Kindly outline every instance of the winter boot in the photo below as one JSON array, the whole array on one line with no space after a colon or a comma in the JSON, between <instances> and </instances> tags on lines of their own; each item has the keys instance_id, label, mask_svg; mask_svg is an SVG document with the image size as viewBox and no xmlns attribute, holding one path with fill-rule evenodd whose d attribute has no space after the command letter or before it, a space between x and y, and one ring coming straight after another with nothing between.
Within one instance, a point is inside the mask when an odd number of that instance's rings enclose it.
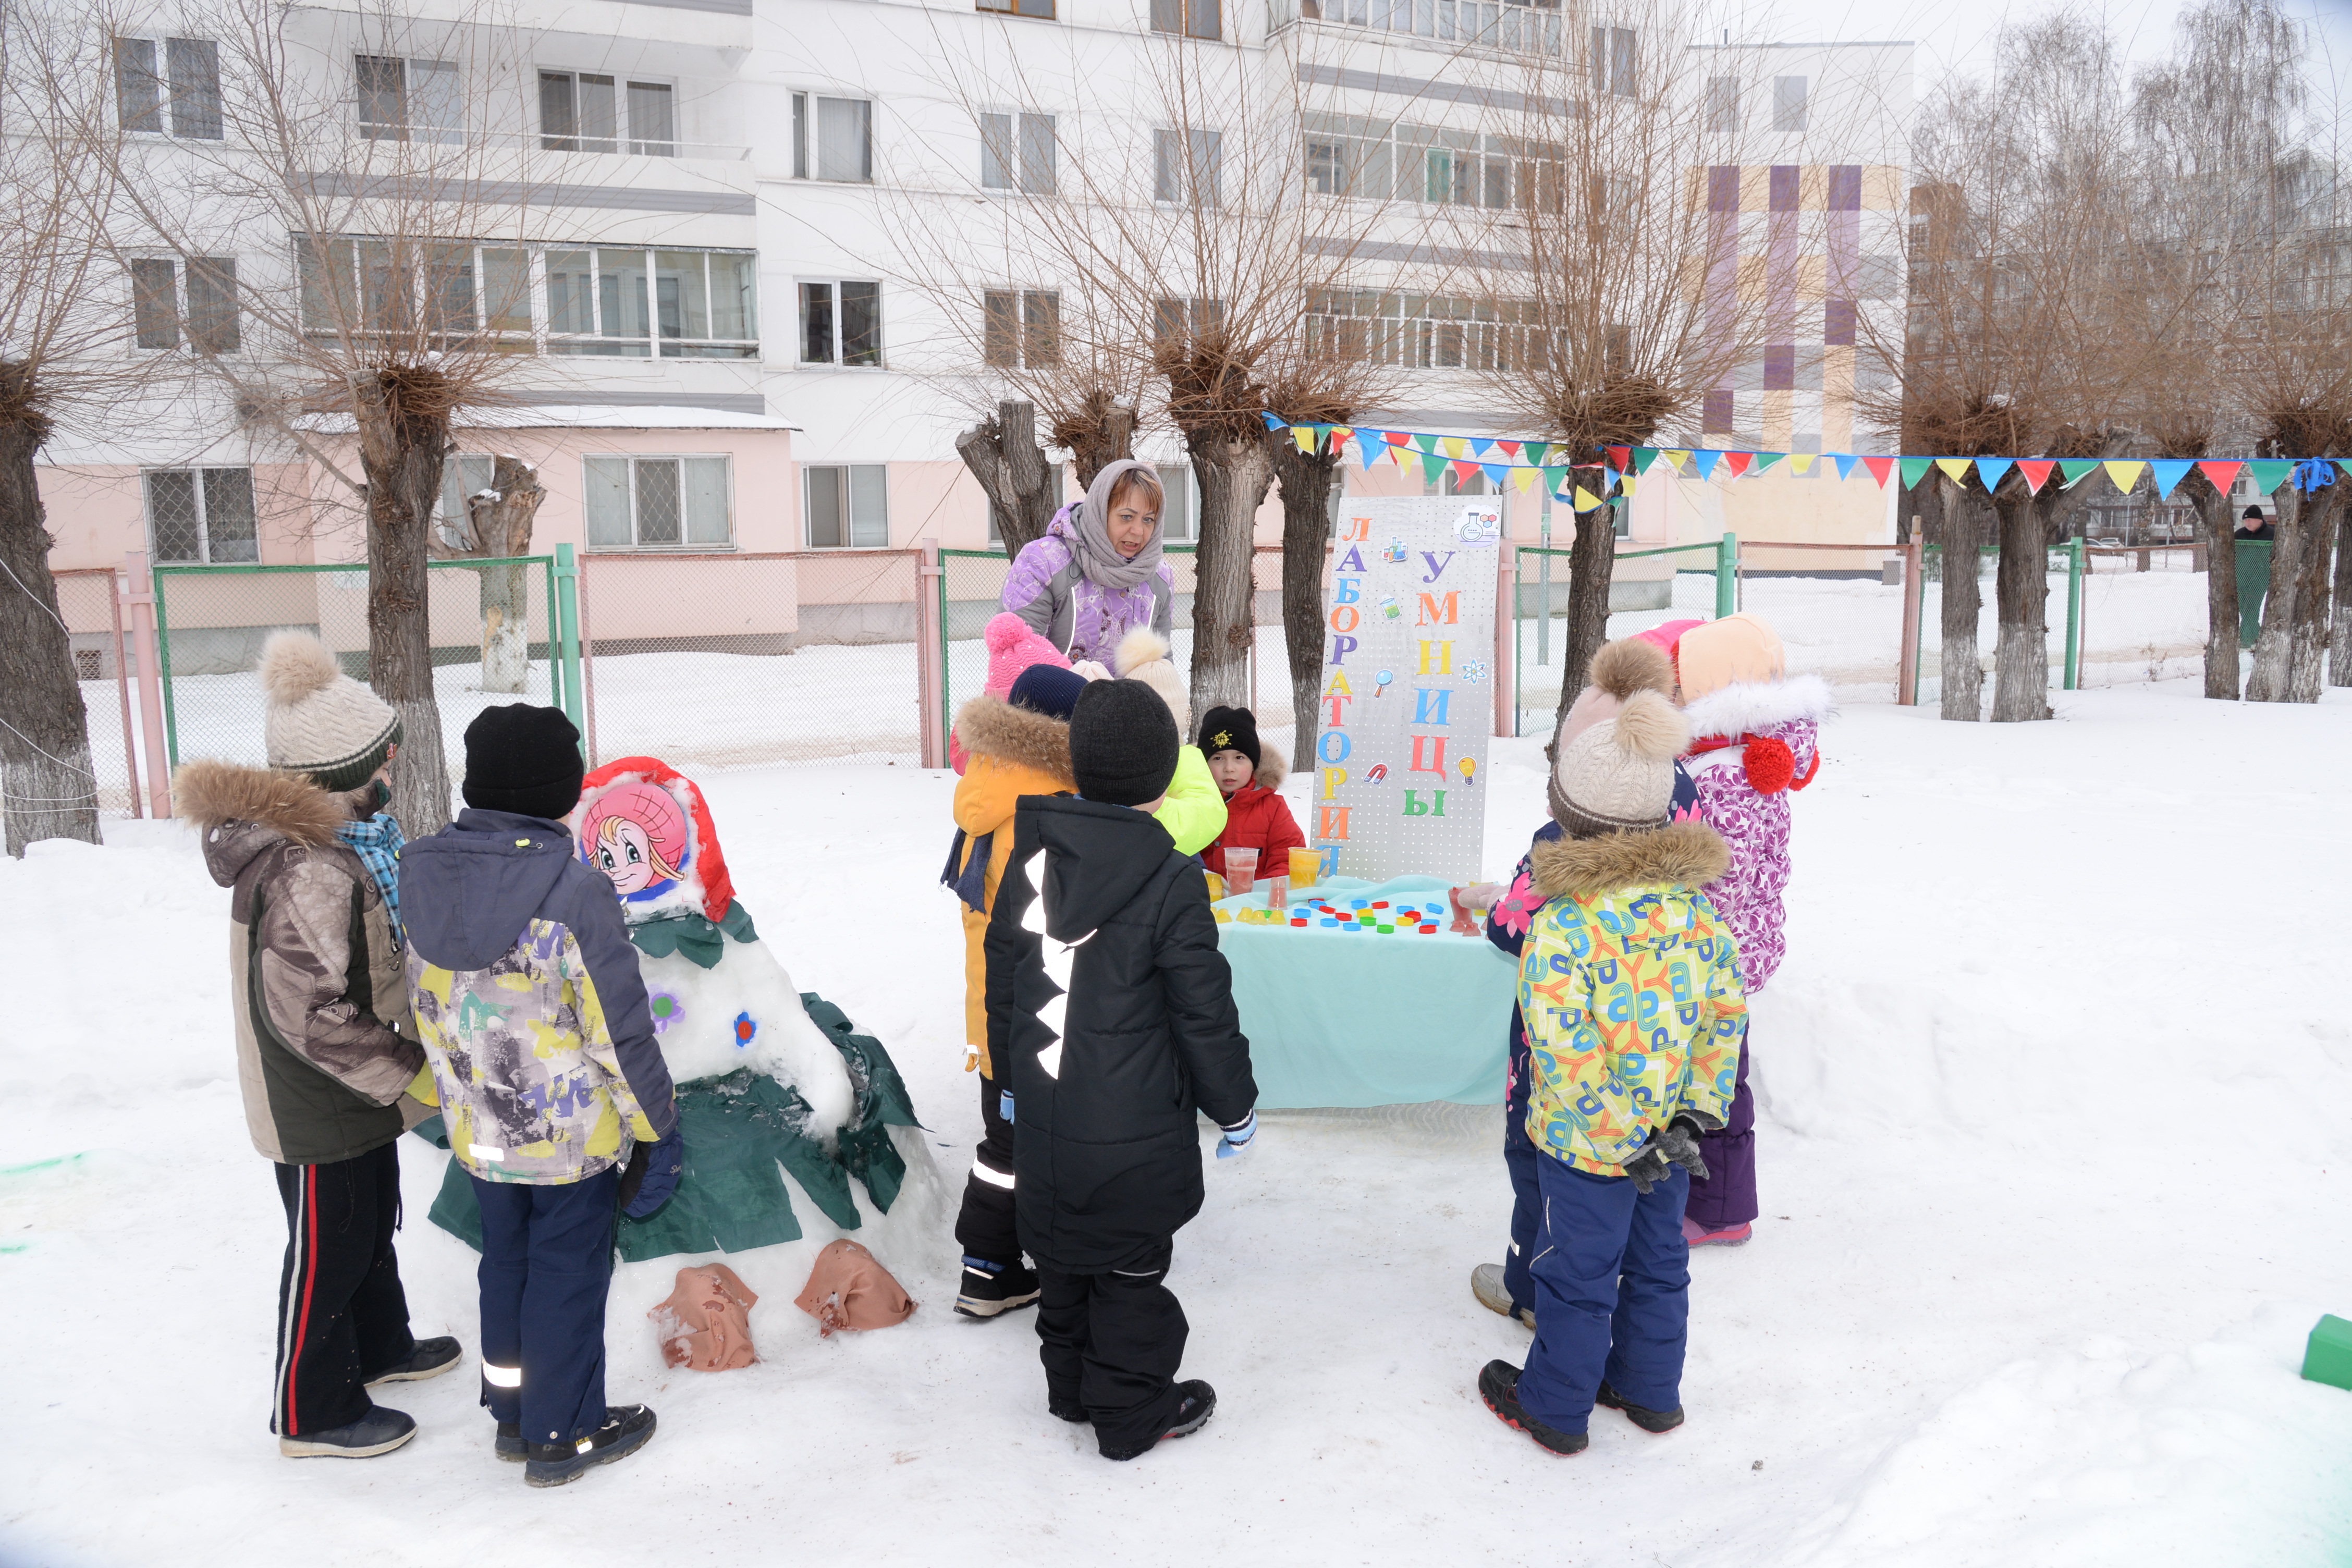
<instances>
[{"instance_id":1,"label":"winter boot","mask_svg":"<svg viewBox=\"0 0 2352 1568\"><path fill-rule=\"evenodd\" d=\"M416 1426L413 1418L401 1412L379 1405L359 1419L342 1426L299 1436L279 1436L279 1450L285 1457L373 1457L400 1447L415 1436Z\"/></svg>"},{"instance_id":2,"label":"winter boot","mask_svg":"<svg viewBox=\"0 0 2352 1568\"><path fill-rule=\"evenodd\" d=\"M1049 1414L1061 1420L1074 1424L1086 1424L1090 1422L1090 1415L1083 1405L1074 1401L1060 1400L1049 1394L1048 1406Z\"/></svg>"},{"instance_id":3,"label":"winter boot","mask_svg":"<svg viewBox=\"0 0 2352 1568\"><path fill-rule=\"evenodd\" d=\"M367 1386L404 1381L420 1381L436 1377L452 1369L461 1358L461 1348L457 1338L444 1336L415 1341L412 1351L407 1357L366 1381Z\"/></svg>"},{"instance_id":4,"label":"winter boot","mask_svg":"<svg viewBox=\"0 0 2352 1568\"><path fill-rule=\"evenodd\" d=\"M610 1405L605 1422L594 1433L573 1443L527 1442L525 1480L533 1487L552 1487L569 1483L592 1468L623 1458L641 1448L651 1437L656 1426L655 1415L646 1405Z\"/></svg>"},{"instance_id":5,"label":"winter boot","mask_svg":"<svg viewBox=\"0 0 2352 1568\"><path fill-rule=\"evenodd\" d=\"M1689 1247L1712 1246L1741 1246L1751 1238L1751 1224L1748 1222L1714 1229L1703 1228L1686 1216L1682 1223L1685 1240Z\"/></svg>"},{"instance_id":6,"label":"winter boot","mask_svg":"<svg viewBox=\"0 0 2352 1568\"><path fill-rule=\"evenodd\" d=\"M1604 1380L1600 1385L1596 1394L1596 1404L1601 1406L1622 1411L1634 1425L1652 1434L1663 1434L1683 1425L1685 1418L1684 1408L1678 1406L1668 1412L1649 1409L1630 1404Z\"/></svg>"},{"instance_id":7,"label":"winter boot","mask_svg":"<svg viewBox=\"0 0 2352 1568\"><path fill-rule=\"evenodd\" d=\"M520 1422L501 1422L497 1424L494 1443L494 1452L500 1461L522 1463L528 1460L527 1446L522 1436Z\"/></svg>"},{"instance_id":8,"label":"winter boot","mask_svg":"<svg viewBox=\"0 0 2352 1568\"><path fill-rule=\"evenodd\" d=\"M1503 1360L1489 1361L1479 1375L1478 1387L1483 1402L1505 1424L1528 1434L1538 1446L1556 1455L1573 1455L1582 1451L1590 1445L1587 1432L1565 1432L1548 1426L1528 1414L1517 1399L1516 1387L1521 1371Z\"/></svg>"},{"instance_id":9,"label":"winter boot","mask_svg":"<svg viewBox=\"0 0 2352 1568\"><path fill-rule=\"evenodd\" d=\"M1475 1266L1472 1278L1473 1293L1479 1303L1496 1313L1515 1319L1530 1331L1537 1327L1532 1309L1515 1308L1504 1283L1505 1272L1503 1265L1490 1263Z\"/></svg>"},{"instance_id":10,"label":"winter boot","mask_svg":"<svg viewBox=\"0 0 2352 1568\"><path fill-rule=\"evenodd\" d=\"M1142 1447L1128 1450L1114 1450L1106 1447L1099 1451L1105 1458L1123 1462L1140 1456L1161 1441L1187 1436L1203 1426L1214 1412L1216 1397L1213 1387L1204 1380L1191 1380L1176 1384L1180 1402L1169 1429Z\"/></svg>"},{"instance_id":11,"label":"winter boot","mask_svg":"<svg viewBox=\"0 0 2352 1568\"><path fill-rule=\"evenodd\" d=\"M959 1296L954 1309L957 1313L978 1319L990 1319L1012 1310L1034 1304L1042 1292L1036 1272L1021 1263L1001 1264L966 1255Z\"/></svg>"}]
</instances>

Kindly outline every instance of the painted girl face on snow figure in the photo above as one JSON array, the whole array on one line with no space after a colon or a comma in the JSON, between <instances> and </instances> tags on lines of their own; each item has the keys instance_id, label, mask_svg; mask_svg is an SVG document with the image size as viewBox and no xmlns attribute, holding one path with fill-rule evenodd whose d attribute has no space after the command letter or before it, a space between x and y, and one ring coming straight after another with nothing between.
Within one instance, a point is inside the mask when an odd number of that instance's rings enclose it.
<instances>
[{"instance_id":1,"label":"painted girl face on snow figure","mask_svg":"<svg viewBox=\"0 0 2352 1568\"><path fill-rule=\"evenodd\" d=\"M619 898L632 901L657 896L676 885L690 855L686 816L677 802L663 788L643 782L626 782L601 795L587 808L581 825L581 858L610 879Z\"/></svg>"},{"instance_id":2,"label":"painted girl face on snow figure","mask_svg":"<svg viewBox=\"0 0 2352 1568\"><path fill-rule=\"evenodd\" d=\"M640 825L622 818L607 818L595 854L595 863L613 881L618 894L625 895L643 890L656 881L672 879L663 876L647 835Z\"/></svg>"}]
</instances>

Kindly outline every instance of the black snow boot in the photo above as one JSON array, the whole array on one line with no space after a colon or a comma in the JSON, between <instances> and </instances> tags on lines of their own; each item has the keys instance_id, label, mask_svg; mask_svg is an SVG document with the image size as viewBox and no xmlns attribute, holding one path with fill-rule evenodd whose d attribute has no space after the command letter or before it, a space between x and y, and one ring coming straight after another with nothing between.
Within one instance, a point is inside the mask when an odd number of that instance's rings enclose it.
<instances>
[{"instance_id":1,"label":"black snow boot","mask_svg":"<svg viewBox=\"0 0 2352 1568\"><path fill-rule=\"evenodd\" d=\"M1049 1413L1057 1418L1072 1424L1087 1424L1091 1418L1084 1405L1074 1401L1062 1401L1049 1395L1048 1407Z\"/></svg>"},{"instance_id":2,"label":"black snow boot","mask_svg":"<svg viewBox=\"0 0 2352 1568\"><path fill-rule=\"evenodd\" d=\"M519 1421L497 1423L494 1447L495 1456L501 1461L520 1463L527 1462L529 1456Z\"/></svg>"},{"instance_id":3,"label":"black snow boot","mask_svg":"<svg viewBox=\"0 0 2352 1568\"><path fill-rule=\"evenodd\" d=\"M1500 1359L1489 1362L1479 1374L1478 1390L1486 1406L1507 1425L1528 1434L1538 1445L1555 1455L1572 1455L1583 1451L1589 1445L1589 1434L1582 1432L1565 1432L1548 1426L1528 1413L1517 1399L1516 1385L1521 1370Z\"/></svg>"},{"instance_id":4,"label":"black snow boot","mask_svg":"<svg viewBox=\"0 0 2352 1568\"><path fill-rule=\"evenodd\" d=\"M1680 1405L1670 1411L1657 1411L1633 1405L1603 1380L1596 1393L1597 1405L1622 1411L1633 1423L1645 1431L1654 1434L1663 1434L1685 1424L1685 1410Z\"/></svg>"},{"instance_id":5,"label":"black snow boot","mask_svg":"<svg viewBox=\"0 0 2352 1568\"><path fill-rule=\"evenodd\" d=\"M1021 1262L1000 1264L966 1255L954 1310L961 1315L986 1320L1012 1310L1034 1304L1039 1299L1041 1289L1036 1272Z\"/></svg>"},{"instance_id":6,"label":"black snow boot","mask_svg":"<svg viewBox=\"0 0 2352 1568\"><path fill-rule=\"evenodd\" d=\"M452 1369L461 1358L461 1346L455 1337L442 1336L415 1341L410 1355L365 1381L368 1386L404 1381L420 1381L436 1377Z\"/></svg>"},{"instance_id":7,"label":"black snow boot","mask_svg":"<svg viewBox=\"0 0 2352 1568\"><path fill-rule=\"evenodd\" d=\"M1142 1447L1126 1450L1100 1449L1103 1458L1116 1461L1130 1460L1147 1452L1162 1441L1187 1436L1205 1425L1214 1411L1217 1397L1212 1386L1203 1380L1190 1380L1175 1385L1181 1400L1168 1428Z\"/></svg>"},{"instance_id":8,"label":"black snow boot","mask_svg":"<svg viewBox=\"0 0 2352 1568\"><path fill-rule=\"evenodd\" d=\"M383 1406L373 1406L365 1416L340 1427L296 1436L278 1436L279 1452L286 1457L329 1457L359 1458L377 1456L402 1447L415 1436L416 1423L406 1414Z\"/></svg>"},{"instance_id":9,"label":"black snow boot","mask_svg":"<svg viewBox=\"0 0 2352 1568\"><path fill-rule=\"evenodd\" d=\"M610 1405L605 1422L593 1434L573 1443L526 1443L526 1481L536 1488L565 1485L592 1468L624 1458L643 1447L655 1432L656 1415L646 1405Z\"/></svg>"}]
</instances>

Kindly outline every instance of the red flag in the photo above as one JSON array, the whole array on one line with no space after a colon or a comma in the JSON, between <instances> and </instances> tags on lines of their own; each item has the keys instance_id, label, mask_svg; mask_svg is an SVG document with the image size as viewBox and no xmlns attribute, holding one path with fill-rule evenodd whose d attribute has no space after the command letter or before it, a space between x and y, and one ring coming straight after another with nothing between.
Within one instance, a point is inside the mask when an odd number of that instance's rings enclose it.
<instances>
[{"instance_id":1,"label":"red flag","mask_svg":"<svg viewBox=\"0 0 2352 1568\"><path fill-rule=\"evenodd\" d=\"M1605 450L1611 468L1621 472L1631 467L1631 446L1608 446Z\"/></svg>"},{"instance_id":2,"label":"red flag","mask_svg":"<svg viewBox=\"0 0 2352 1568\"><path fill-rule=\"evenodd\" d=\"M1450 465L1458 480L1474 480L1479 479L1483 472L1481 465L1474 461L1465 459L1453 461Z\"/></svg>"},{"instance_id":3,"label":"red flag","mask_svg":"<svg viewBox=\"0 0 2352 1568\"><path fill-rule=\"evenodd\" d=\"M1726 451L1723 456L1723 463L1732 476L1736 478L1744 474L1753 460L1755 455L1751 452L1738 451Z\"/></svg>"},{"instance_id":4,"label":"red flag","mask_svg":"<svg viewBox=\"0 0 2352 1568\"><path fill-rule=\"evenodd\" d=\"M2019 459L2016 466L2025 477L2029 485L2030 494L2036 494L2047 480L2054 466L2053 459Z\"/></svg>"},{"instance_id":5,"label":"red flag","mask_svg":"<svg viewBox=\"0 0 2352 1568\"><path fill-rule=\"evenodd\" d=\"M1520 455L1521 443L1516 440L1498 440L1496 444L1505 454L1515 459Z\"/></svg>"},{"instance_id":6,"label":"red flag","mask_svg":"<svg viewBox=\"0 0 2352 1568\"><path fill-rule=\"evenodd\" d=\"M1411 433L1402 431L1385 431L1381 433L1385 442L1393 446L1404 446L1410 443Z\"/></svg>"},{"instance_id":7,"label":"red flag","mask_svg":"<svg viewBox=\"0 0 2352 1568\"><path fill-rule=\"evenodd\" d=\"M2197 466L2217 490L2226 493L2244 466L2242 462L2223 460L2200 461Z\"/></svg>"},{"instance_id":8,"label":"red flag","mask_svg":"<svg viewBox=\"0 0 2352 1568\"><path fill-rule=\"evenodd\" d=\"M1862 461L1879 485L1883 489L1894 468L1895 459L1890 457L1864 457Z\"/></svg>"}]
</instances>

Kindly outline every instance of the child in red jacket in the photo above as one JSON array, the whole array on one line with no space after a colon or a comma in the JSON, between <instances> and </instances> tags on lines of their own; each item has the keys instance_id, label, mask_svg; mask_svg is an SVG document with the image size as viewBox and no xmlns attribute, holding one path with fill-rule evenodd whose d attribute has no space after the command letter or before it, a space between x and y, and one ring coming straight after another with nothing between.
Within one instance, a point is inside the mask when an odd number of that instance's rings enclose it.
<instances>
[{"instance_id":1,"label":"child in red jacket","mask_svg":"<svg viewBox=\"0 0 2352 1568\"><path fill-rule=\"evenodd\" d=\"M1206 756L1210 773L1225 798L1227 822L1223 833L1201 854L1205 868L1222 876L1225 873L1224 853L1228 848L1256 848L1259 852L1256 875L1264 879L1288 875L1287 850L1305 847L1305 838L1278 790L1288 771L1279 753L1268 755L1262 751L1253 713L1244 709L1216 707L1205 713L1199 730L1199 747Z\"/></svg>"}]
</instances>

